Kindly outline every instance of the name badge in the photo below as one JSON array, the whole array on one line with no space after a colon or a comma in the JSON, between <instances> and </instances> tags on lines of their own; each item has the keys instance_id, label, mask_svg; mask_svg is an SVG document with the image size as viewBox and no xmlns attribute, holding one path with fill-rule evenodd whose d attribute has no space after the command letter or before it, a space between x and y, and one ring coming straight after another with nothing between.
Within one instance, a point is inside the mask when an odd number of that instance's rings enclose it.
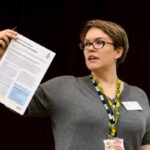
<instances>
[{"instance_id":1,"label":"name badge","mask_svg":"<svg viewBox=\"0 0 150 150\"><path fill-rule=\"evenodd\" d=\"M104 141L104 144L105 150L125 150L124 146L123 139L119 138L115 138L111 139L104 139L103 143Z\"/></svg>"},{"instance_id":2,"label":"name badge","mask_svg":"<svg viewBox=\"0 0 150 150\"><path fill-rule=\"evenodd\" d=\"M126 109L127 110L143 110L140 104L136 101L124 101L126 102L122 102L122 103Z\"/></svg>"}]
</instances>

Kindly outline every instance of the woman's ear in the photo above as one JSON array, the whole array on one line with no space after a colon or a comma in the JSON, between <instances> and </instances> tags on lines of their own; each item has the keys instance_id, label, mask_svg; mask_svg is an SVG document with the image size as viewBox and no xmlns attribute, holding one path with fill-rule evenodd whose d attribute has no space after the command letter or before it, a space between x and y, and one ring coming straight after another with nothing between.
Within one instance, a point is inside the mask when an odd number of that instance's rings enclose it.
<instances>
[{"instance_id":1,"label":"woman's ear","mask_svg":"<svg viewBox=\"0 0 150 150\"><path fill-rule=\"evenodd\" d=\"M124 49L121 47L120 47L116 49L115 52L115 58L117 59L121 58L122 54L123 56Z\"/></svg>"}]
</instances>

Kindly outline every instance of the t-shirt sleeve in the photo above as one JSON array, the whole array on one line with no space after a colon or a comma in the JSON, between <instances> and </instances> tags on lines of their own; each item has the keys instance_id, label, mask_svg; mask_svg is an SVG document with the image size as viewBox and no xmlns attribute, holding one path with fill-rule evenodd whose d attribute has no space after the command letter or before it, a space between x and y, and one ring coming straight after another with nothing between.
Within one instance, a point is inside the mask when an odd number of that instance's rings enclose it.
<instances>
[{"instance_id":1,"label":"t-shirt sleeve","mask_svg":"<svg viewBox=\"0 0 150 150\"><path fill-rule=\"evenodd\" d=\"M26 111L25 115L37 117L47 117L51 115L54 112L56 104L59 103L59 98L63 96L64 92L65 88L66 90L66 85L71 84L74 80L75 78L72 76L62 76L58 77L51 79L44 83L39 86L34 95Z\"/></svg>"},{"instance_id":2,"label":"t-shirt sleeve","mask_svg":"<svg viewBox=\"0 0 150 150\"><path fill-rule=\"evenodd\" d=\"M25 111L25 116L40 117L47 117L48 115L46 108L47 104L46 105L46 100L47 100L45 95L41 87L42 86L39 86L34 95L28 107L27 108L26 113Z\"/></svg>"}]
</instances>

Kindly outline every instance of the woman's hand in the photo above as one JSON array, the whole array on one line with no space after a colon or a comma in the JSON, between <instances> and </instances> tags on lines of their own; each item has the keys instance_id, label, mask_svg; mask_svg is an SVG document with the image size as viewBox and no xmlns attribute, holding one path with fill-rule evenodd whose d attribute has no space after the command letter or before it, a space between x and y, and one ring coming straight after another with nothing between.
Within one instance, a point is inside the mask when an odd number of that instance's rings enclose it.
<instances>
[{"instance_id":1,"label":"woman's hand","mask_svg":"<svg viewBox=\"0 0 150 150\"><path fill-rule=\"evenodd\" d=\"M10 39L16 39L17 37L17 32L14 31L9 29L4 30L0 31L0 59L2 57L8 45L9 45Z\"/></svg>"}]
</instances>

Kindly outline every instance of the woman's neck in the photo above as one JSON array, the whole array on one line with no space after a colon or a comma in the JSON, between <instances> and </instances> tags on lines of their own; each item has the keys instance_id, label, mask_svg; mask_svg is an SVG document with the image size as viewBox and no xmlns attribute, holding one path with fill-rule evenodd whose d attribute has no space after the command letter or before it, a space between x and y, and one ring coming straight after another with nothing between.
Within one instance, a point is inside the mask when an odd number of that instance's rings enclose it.
<instances>
[{"instance_id":1,"label":"woman's neck","mask_svg":"<svg viewBox=\"0 0 150 150\"><path fill-rule=\"evenodd\" d=\"M106 71L103 70L99 71L93 71L92 73L99 82L109 84L115 84L117 80L118 77L117 76L116 70L110 70Z\"/></svg>"},{"instance_id":2,"label":"woman's neck","mask_svg":"<svg viewBox=\"0 0 150 150\"><path fill-rule=\"evenodd\" d=\"M106 72L107 71L102 70L104 71L100 71L94 72L93 70L92 74L95 76L96 80L98 80L101 84L103 90L106 96L107 96L112 99L114 99L116 96L116 89L117 77L118 79L117 74L115 70L111 71L110 70ZM123 83L121 80L121 92L123 89Z\"/></svg>"}]
</instances>

